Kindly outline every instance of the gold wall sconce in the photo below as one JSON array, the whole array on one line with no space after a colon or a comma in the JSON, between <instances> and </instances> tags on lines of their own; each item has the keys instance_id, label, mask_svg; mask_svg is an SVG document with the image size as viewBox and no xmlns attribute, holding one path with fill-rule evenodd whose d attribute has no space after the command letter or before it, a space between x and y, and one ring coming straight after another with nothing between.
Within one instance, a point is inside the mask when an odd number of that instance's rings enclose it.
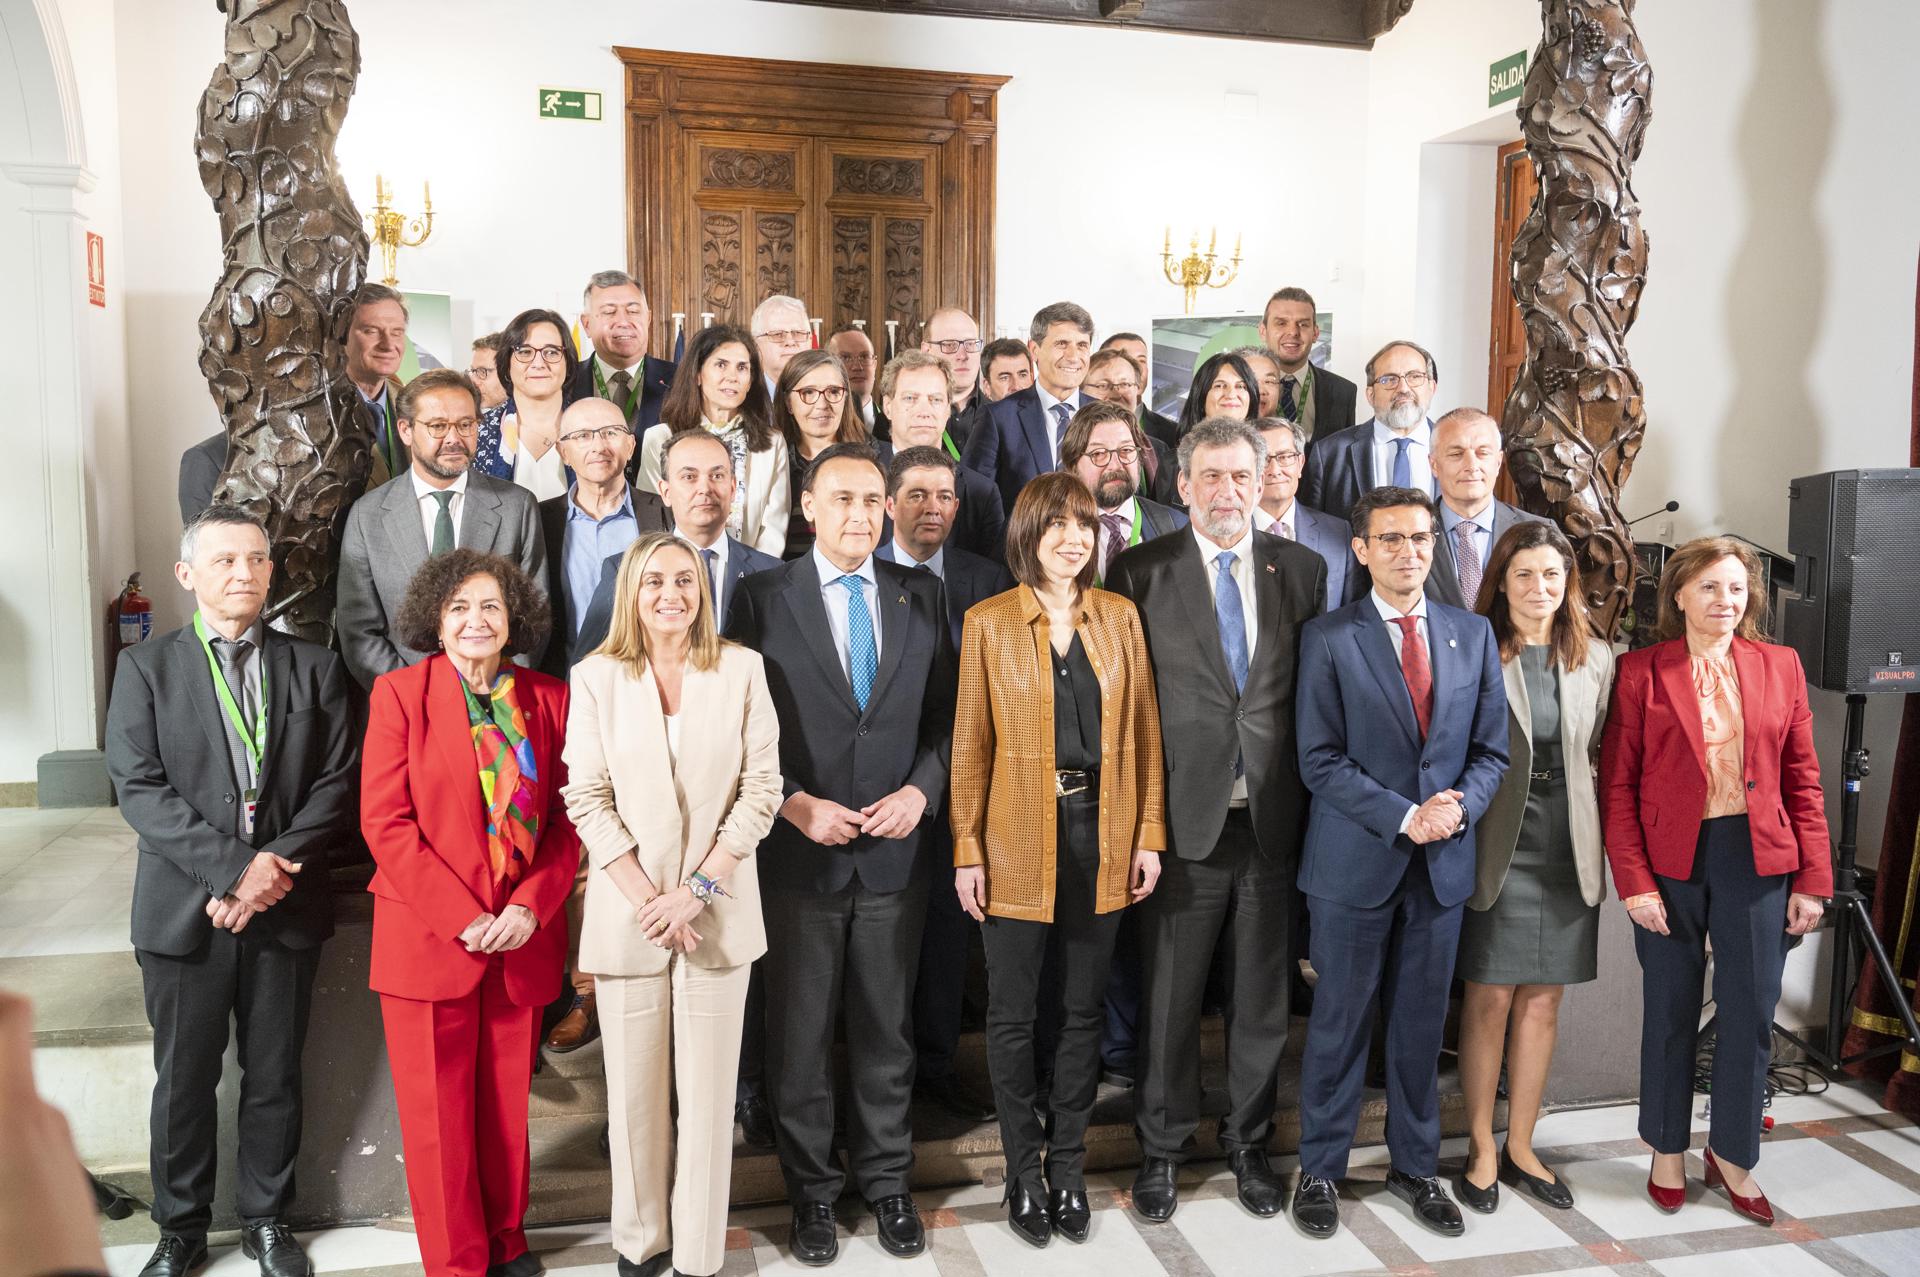
<instances>
[{"instance_id":1,"label":"gold wall sconce","mask_svg":"<svg viewBox=\"0 0 1920 1277\"><path fill-rule=\"evenodd\" d=\"M1188 255L1176 260L1171 251L1171 229L1169 225L1163 247L1163 270L1168 281L1184 290L1184 314L1194 314L1197 292L1202 288L1223 288L1235 282L1241 261L1241 238L1237 233L1231 260L1223 264L1217 261L1217 228L1211 230L1208 248L1204 255L1199 252L1199 237L1197 231L1192 235Z\"/></svg>"}]
</instances>

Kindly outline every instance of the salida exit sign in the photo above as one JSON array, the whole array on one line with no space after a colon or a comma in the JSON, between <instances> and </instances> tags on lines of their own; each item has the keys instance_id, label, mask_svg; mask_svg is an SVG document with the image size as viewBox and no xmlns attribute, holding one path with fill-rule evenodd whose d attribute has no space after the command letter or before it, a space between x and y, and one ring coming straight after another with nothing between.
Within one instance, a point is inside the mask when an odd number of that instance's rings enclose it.
<instances>
[{"instance_id":1,"label":"salida exit sign","mask_svg":"<svg viewBox=\"0 0 1920 1277\"><path fill-rule=\"evenodd\" d=\"M1488 76L1488 106L1492 107L1520 97L1527 73L1527 52L1523 50L1490 64Z\"/></svg>"},{"instance_id":2,"label":"salida exit sign","mask_svg":"<svg viewBox=\"0 0 1920 1277\"><path fill-rule=\"evenodd\" d=\"M601 92L547 87L539 88L539 104L538 113L541 118L597 121L602 119L602 96Z\"/></svg>"}]
</instances>

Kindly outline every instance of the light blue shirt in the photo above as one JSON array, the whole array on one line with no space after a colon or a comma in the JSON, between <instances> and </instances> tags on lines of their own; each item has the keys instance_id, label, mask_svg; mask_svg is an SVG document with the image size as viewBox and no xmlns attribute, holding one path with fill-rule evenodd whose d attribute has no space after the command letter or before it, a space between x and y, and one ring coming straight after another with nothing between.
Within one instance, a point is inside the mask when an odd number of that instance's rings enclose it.
<instances>
[{"instance_id":1,"label":"light blue shirt","mask_svg":"<svg viewBox=\"0 0 1920 1277\"><path fill-rule=\"evenodd\" d=\"M851 683L847 610L848 588L837 582L845 573L827 559L816 545L811 554L821 582L823 603L841 667ZM870 554L852 574L863 578L867 584L861 594L870 613L876 656L882 648L877 577Z\"/></svg>"},{"instance_id":2,"label":"light blue shirt","mask_svg":"<svg viewBox=\"0 0 1920 1277\"><path fill-rule=\"evenodd\" d=\"M1432 494L1435 490L1435 480L1430 466L1432 422L1423 418L1405 437L1412 441L1407 451L1410 478L1413 487ZM1390 486L1393 469L1397 435L1376 417L1373 422L1372 457L1375 486Z\"/></svg>"},{"instance_id":3,"label":"light blue shirt","mask_svg":"<svg viewBox=\"0 0 1920 1277\"><path fill-rule=\"evenodd\" d=\"M1440 505L1441 528L1457 564L1459 560L1456 529L1465 522L1473 529L1469 534L1479 563L1483 571L1490 558L1495 507L1491 500L1480 514L1471 518L1459 514L1443 501ZM1474 601L1469 599L1466 605L1471 608Z\"/></svg>"},{"instance_id":4,"label":"light blue shirt","mask_svg":"<svg viewBox=\"0 0 1920 1277\"><path fill-rule=\"evenodd\" d=\"M568 489L563 537L563 574L574 634L578 634L587 606L597 588L605 558L626 549L638 536L637 520L633 512L631 488L625 489L619 508L598 520L587 513L577 504L577 482Z\"/></svg>"},{"instance_id":5,"label":"light blue shirt","mask_svg":"<svg viewBox=\"0 0 1920 1277\"><path fill-rule=\"evenodd\" d=\"M904 545L896 539L892 545L893 559L899 566L912 570L917 567L926 567L935 577L944 581L944 544L936 550L932 556L923 562L914 558Z\"/></svg>"}]
</instances>

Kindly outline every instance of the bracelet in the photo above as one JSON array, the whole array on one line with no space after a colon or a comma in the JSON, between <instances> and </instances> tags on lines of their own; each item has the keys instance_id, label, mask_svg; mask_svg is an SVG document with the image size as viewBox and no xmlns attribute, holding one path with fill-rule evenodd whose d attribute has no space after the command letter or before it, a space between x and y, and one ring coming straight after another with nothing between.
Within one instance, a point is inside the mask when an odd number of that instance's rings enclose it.
<instances>
[{"instance_id":1,"label":"bracelet","mask_svg":"<svg viewBox=\"0 0 1920 1277\"><path fill-rule=\"evenodd\" d=\"M715 897L729 898L729 894L724 890L719 881L696 869L685 884L696 900L704 907L711 904Z\"/></svg>"}]
</instances>

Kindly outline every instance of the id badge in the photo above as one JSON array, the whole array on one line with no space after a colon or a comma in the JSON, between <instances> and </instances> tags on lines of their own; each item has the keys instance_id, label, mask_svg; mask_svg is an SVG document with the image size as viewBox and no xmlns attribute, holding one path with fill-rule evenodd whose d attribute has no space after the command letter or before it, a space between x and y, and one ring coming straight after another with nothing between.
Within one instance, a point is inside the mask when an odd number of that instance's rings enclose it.
<instances>
[{"instance_id":1,"label":"id badge","mask_svg":"<svg viewBox=\"0 0 1920 1277\"><path fill-rule=\"evenodd\" d=\"M257 802L257 790L251 788L244 791L242 808L243 822L242 835L250 840L255 830Z\"/></svg>"}]
</instances>

